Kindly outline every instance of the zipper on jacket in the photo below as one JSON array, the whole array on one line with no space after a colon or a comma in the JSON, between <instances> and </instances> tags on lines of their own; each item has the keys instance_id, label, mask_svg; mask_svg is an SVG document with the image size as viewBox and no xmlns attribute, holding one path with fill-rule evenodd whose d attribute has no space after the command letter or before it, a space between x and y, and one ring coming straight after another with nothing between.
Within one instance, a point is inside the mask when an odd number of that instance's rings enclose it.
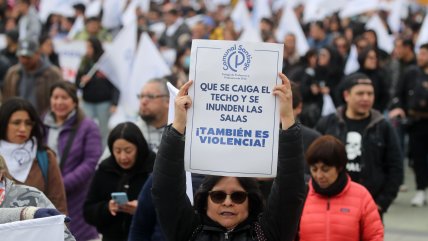
<instances>
[{"instance_id":1,"label":"zipper on jacket","mask_svg":"<svg viewBox=\"0 0 428 241\"><path fill-rule=\"evenodd\" d=\"M229 233L233 230L229 230L231 231L228 231L224 233L225 237L225 240L229 240Z\"/></svg>"},{"instance_id":2,"label":"zipper on jacket","mask_svg":"<svg viewBox=\"0 0 428 241\"><path fill-rule=\"evenodd\" d=\"M327 204L326 221L326 240L330 240L331 236L330 238L330 228L331 230L330 221L331 221L330 218L330 196L327 200Z\"/></svg>"}]
</instances>

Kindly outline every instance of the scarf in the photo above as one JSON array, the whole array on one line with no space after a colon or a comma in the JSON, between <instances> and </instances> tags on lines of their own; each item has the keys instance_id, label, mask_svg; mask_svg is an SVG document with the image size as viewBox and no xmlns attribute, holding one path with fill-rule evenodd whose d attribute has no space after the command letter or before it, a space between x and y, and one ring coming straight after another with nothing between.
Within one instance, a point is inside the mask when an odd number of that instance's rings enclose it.
<instances>
[{"instance_id":1,"label":"scarf","mask_svg":"<svg viewBox=\"0 0 428 241\"><path fill-rule=\"evenodd\" d=\"M338 176L336 180L330 186L326 188L321 188L313 179L312 181L312 185L314 189L315 192L321 195L330 197L334 196L338 194L344 189L348 182L348 178L346 173L345 171L341 171Z\"/></svg>"},{"instance_id":2,"label":"scarf","mask_svg":"<svg viewBox=\"0 0 428 241\"><path fill-rule=\"evenodd\" d=\"M4 140L0 140L0 154L4 157L7 166L11 175L17 180L23 183L25 182L27 178L34 160L36 158L37 150L37 142L35 138L22 144L17 144L8 142Z\"/></svg>"}]
</instances>

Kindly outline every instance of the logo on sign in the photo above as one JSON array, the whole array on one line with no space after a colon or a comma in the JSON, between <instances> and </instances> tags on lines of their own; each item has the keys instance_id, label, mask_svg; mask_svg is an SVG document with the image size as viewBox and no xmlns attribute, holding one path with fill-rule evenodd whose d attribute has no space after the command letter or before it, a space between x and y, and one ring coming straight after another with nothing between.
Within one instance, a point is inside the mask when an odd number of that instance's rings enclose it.
<instances>
[{"instance_id":1,"label":"logo on sign","mask_svg":"<svg viewBox=\"0 0 428 241\"><path fill-rule=\"evenodd\" d=\"M223 56L223 70L232 70L233 72L237 72L239 68L241 68L245 71L249 68L251 61L252 56L251 55L242 45L238 45L238 47L236 44L231 47L227 49Z\"/></svg>"}]
</instances>

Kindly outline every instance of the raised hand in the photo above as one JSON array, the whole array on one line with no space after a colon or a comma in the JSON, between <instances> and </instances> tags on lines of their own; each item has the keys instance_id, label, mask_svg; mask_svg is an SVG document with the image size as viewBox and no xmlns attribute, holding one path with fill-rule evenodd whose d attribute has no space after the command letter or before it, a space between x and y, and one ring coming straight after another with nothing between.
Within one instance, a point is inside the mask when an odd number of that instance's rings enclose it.
<instances>
[{"instance_id":1,"label":"raised hand","mask_svg":"<svg viewBox=\"0 0 428 241\"><path fill-rule=\"evenodd\" d=\"M192 103L192 101L189 95L188 96L188 91L193 82L194 81L190 80L181 87L175 99L175 113L174 120L172 125L179 133L184 134L187 120L187 110L191 107Z\"/></svg>"},{"instance_id":2,"label":"raised hand","mask_svg":"<svg viewBox=\"0 0 428 241\"><path fill-rule=\"evenodd\" d=\"M277 96L279 100L280 104L280 117L282 125L282 129L285 130L287 129L294 124L295 121L293 113L292 100L292 94L290 81L284 74L280 73L279 74L280 79L281 77L282 83L283 84L276 85L273 89L273 95Z\"/></svg>"}]
</instances>

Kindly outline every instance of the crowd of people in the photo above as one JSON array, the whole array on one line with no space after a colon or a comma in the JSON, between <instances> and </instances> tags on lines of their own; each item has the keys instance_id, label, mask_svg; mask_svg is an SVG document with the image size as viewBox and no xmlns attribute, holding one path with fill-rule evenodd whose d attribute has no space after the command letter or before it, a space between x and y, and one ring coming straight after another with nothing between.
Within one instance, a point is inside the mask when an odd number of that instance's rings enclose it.
<instances>
[{"instance_id":1,"label":"crowd of people","mask_svg":"<svg viewBox=\"0 0 428 241\"><path fill-rule=\"evenodd\" d=\"M110 127L108 120L117 111L123 88L116 85L110 76L97 68L97 63L105 52L105 43L113 41L126 23L108 24L109 9L104 8L111 0L100 0L101 11L89 16L86 10L94 1L73 1L67 6L73 11L51 11L45 20L41 15L41 0L0 0L0 31L6 38L5 48L0 51L0 223L65 214L67 219L64 239L81 241L101 239L105 241L142 240L321 240L384 240L383 218L400 190L404 190L404 168L409 164L415 172L417 193L408 203L414 207L423 207L427 205L428 169L428 150L425 138L428 134L428 38L421 42L428 20L424 20L428 6L416 1L402 1L407 14L402 16L397 29L387 20L392 14L392 8L375 8L348 17L335 12L316 20L306 21L307 1L265 0L270 13L259 17L253 26L262 42L284 43L283 66L279 78L283 81L272 90L280 104L281 128L279 138L278 173L275 179L210 176L192 173L192 180L195 196L192 206L185 194L184 153L186 114L193 102L186 92L193 83L189 79L191 40L196 39L225 40L244 40L246 29L238 15L248 12L253 18L261 11L260 1L252 0L168 0L153 0L146 6L138 1L118 1L121 14L133 6L138 35L147 33L171 69L171 75L149 79L134 100L139 103L138 118ZM77 69L74 81L65 80L61 71L62 65L53 45L56 40L84 41L86 50ZM378 32L365 25L373 16L379 17L385 31L394 39L392 49L385 49ZM280 35L282 18L292 18L285 15L287 4L292 4L292 11L299 23L298 29ZM180 89L175 100L175 114L172 125L168 125L169 95L167 82ZM111 195L114 191L127 193L128 202L117 204ZM302 52L300 31L309 50ZM82 19L82 28L73 34L74 28ZM30 191L34 193L29 198L19 194ZM236 14L243 7L247 10Z\"/></svg>"}]
</instances>

